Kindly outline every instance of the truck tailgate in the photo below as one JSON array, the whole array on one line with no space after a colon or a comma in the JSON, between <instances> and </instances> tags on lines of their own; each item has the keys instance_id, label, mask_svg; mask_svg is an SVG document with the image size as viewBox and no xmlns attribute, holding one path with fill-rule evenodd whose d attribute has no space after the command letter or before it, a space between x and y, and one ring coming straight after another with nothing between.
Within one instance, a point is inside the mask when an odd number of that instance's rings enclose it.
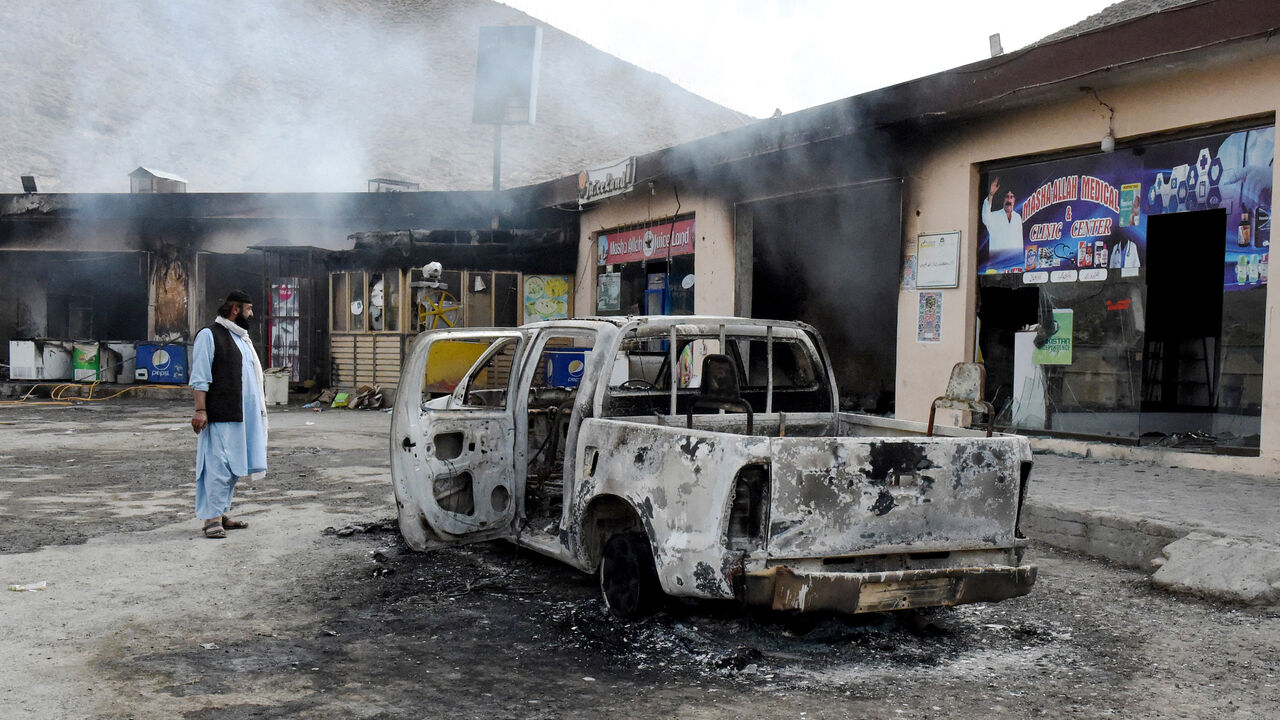
<instances>
[{"instance_id":1,"label":"truck tailgate","mask_svg":"<svg viewBox=\"0 0 1280 720\"><path fill-rule=\"evenodd\" d=\"M768 554L772 560L908 552L929 552L1014 546L1019 499L1021 462L1032 459L1025 438L1008 436L987 438L926 437L914 438L772 438L772 492L770 507Z\"/></svg>"}]
</instances>

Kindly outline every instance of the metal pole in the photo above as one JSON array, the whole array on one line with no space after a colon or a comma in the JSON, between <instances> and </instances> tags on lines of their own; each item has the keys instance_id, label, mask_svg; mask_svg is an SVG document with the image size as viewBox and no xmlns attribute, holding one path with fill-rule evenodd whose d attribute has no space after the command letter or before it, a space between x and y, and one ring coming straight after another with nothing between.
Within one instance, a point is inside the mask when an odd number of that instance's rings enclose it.
<instances>
[{"instance_id":1,"label":"metal pole","mask_svg":"<svg viewBox=\"0 0 1280 720\"><path fill-rule=\"evenodd\" d=\"M675 416L677 409L677 387L679 379L677 365L678 361L677 344L677 330L674 324L670 327L669 338L669 374L670 386L669 415Z\"/></svg>"},{"instance_id":2,"label":"metal pole","mask_svg":"<svg viewBox=\"0 0 1280 720\"><path fill-rule=\"evenodd\" d=\"M493 203L493 213L491 227L494 231L499 228L499 198L501 171L502 133L502 125L499 123L494 125L495 129L493 144L493 174L492 181Z\"/></svg>"}]
</instances>

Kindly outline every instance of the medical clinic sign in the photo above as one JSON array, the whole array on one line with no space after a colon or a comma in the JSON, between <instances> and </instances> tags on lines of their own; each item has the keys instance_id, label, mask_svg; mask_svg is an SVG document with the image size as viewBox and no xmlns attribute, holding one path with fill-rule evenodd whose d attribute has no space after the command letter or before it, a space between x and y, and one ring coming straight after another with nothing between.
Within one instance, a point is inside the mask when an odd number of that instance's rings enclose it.
<instances>
[{"instance_id":1,"label":"medical clinic sign","mask_svg":"<svg viewBox=\"0 0 1280 720\"><path fill-rule=\"evenodd\" d=\"M648 260L661 260L669 257L694 253L694 219L681 220L653 225L598 236L598 265L609 265Z\"/></svg>"}]
</instances>

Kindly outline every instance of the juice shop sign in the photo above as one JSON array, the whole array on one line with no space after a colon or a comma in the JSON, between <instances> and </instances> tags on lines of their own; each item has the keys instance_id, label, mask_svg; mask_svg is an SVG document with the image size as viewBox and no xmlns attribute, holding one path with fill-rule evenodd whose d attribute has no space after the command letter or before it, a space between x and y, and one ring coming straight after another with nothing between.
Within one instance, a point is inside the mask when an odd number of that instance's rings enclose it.
<instances>
[{"instance_id":1,"label":"juice shop sign","mask_svg":"<svg viewBox=\"0 0 1280 720\"><path fill-rule=\"evenodd\" d=\"M660 260L671 256L694 253L694 219L688 219L670 223L664 223L598 236L599 265L614 264L646 260Z\"/></svg>"}]
</instances>

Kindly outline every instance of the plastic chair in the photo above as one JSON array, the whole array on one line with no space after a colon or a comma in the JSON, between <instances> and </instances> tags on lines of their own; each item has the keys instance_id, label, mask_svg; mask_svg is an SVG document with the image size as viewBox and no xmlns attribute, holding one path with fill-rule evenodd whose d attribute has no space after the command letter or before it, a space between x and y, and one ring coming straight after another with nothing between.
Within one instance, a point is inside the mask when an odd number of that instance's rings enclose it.
<instances>
[{"instance_id":1,"label":"plastic chair","mask_svg":"<svg viewBox=\"0 0 1280 720\"><path fill-rule=\"evenodd\" d=\"M954 365L950 375L945 394L934 399L931 404L927 433L928 437L933 435L936 410L940 407L947 410L966 410L974 414L986 412L987 426L986 434L989 438L993 433L995 412L992 404L982 399L985 387L985 367L979 362L961 362Z\"/></svg>"}]
</instances>

